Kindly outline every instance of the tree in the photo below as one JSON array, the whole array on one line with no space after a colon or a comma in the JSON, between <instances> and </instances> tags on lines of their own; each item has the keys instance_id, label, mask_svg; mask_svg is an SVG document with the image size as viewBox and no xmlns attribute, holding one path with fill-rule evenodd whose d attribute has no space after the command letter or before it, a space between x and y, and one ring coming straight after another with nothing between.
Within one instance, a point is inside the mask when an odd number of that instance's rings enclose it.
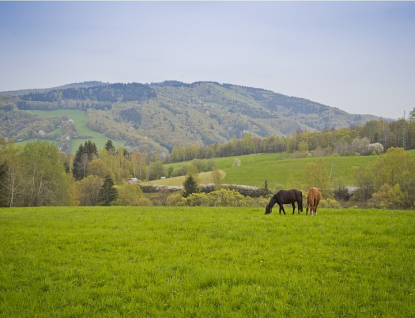
<instances>
[{"instance_id":1,"label":"tree","mask_svg":"<svg viewBox=\"0 0 415 318\"><path fill-rule=\"evenodd\" d=\"M398 148L390 147L385 155L378 158L373 167L376 189L379 189L382 185L386 183L393 187L398 183L399 183L403 191L409 191L415 187L415 162L409 153L405 152L403 148Z\"/></svg>"},{"instance_id":2,"label":"tree","mask_svg":"<svg viewBox=\"0 0 415 318\"><path fill-rule=\"evenodd\" d=\"M326 189L329 185L329 177L326 169L325 162L323 158L319 158L316 162L317 163L310 163L306 165L305 176L305 178L307 182L310 187L317 187L321 189Z\"/></svg>"},{"instance_id":3,"label":"tree","mask_svg":"<svg viewBox=\"0 0 415 318\"><path fill-rule=\"evenodd\" d=\"M355 171L354 175L355 183L358 187L358 191L355 194L356 200L360 200L361 201L366 202L371 198L373 191L374 193L373 175L371 170L367 167L360 167Z\"/></svg>"},{"instance_id":4,"label":"tree","mask_svg":"<svg viewBox=\"0 0 415 318\"><path fill-rule=\"evenodd\" d=\"M115 154L115 147L113 145L111 140L107 140L107 141L104 147L108 152L111 155Z\"/></svg>"},{"instance_id":5,"label":"tree","mask_svg":"<svg viewBox=\"0 0 415 318\"><path fill-rule=\"evenodd\" d=\"M64 166L56 146L46 141L36 141L27 143L23 150L19 155L24 181L23 204L27 206L58 205L65 205L70 200L70 196L68 180L66 176Z\"/></svg>"},{"instance_id":6,"label":"tree","mask_svg":"<svg viewBox=\"0 0 415 318\"><path fill-rule=\"evenodd\" d=\"M100 191L103 181L99 176L92 175L86 177L81 180L76 182L75 185L77 192L77 196L79 201L79 205L84 206L94 206L97 204L99 191Z\"/></svg>"},{"instance_id":7,"label":"tree","mask_svg":"<svg viewBox=\"0 0 415 318\"><path fill-rule=\"evenodd\" d=\"M133 151L130 156L131 168L130 168L134 178L142 179L145 175L146 171L146 168L145 155L137 151Z\"/></svg>"},{"instance_id":8,"label":"tree","mask_svg":"<svg viewBox=\"0 0 415 318\"><path fill-rule=\"evenodd\" d=\"M104 180L107 175L111 175L112 172L111 171L102 159L95 159L93 160L88 162L87 168L88 174L89 175L95 175L100 177Z\"/></svg>"},{"instance_id":9,"label":"tree","mask_svg":"<svg viewBox=\"0 0 415 318\"><path fill-rule=\"evenodd\" d=\"M119 204L125 206L149 205L151 205L151 201L144 197L143 193L139 185L135 184L126 184L122 186L115 186L117 190L118 196L118 197L115 203L118 205Z\"/></svg>"},{"instance_id":10,"label":"tree","mask_svg":"<svg viewBox=\"0 0 415 318\"><path fill-rule=\"evenodd\" d=\"M191 173L185 180L183 186L184 186L184 190L183 197L185 197L185 198L194 193L198 193L199 191L197 182Z\"/></svg>"},{"instance_id":11,"label":"tree","mask_svg":"<svg viewBox=\"0 0 415 318\"><path fill-rule=\"evenodd\" d=\"M148 168L149 168L150 172L149 176L149 180L155 180L159 179L163 176L165 175L163 164L163 161L161 160L156 160L156 161L150 164Z\"/></svg>"},{"instance_id":12,"label":"tree","mask_svg":"<svg viewBox=\"0 0 415 318\"><path fill-rule=\"evenodd\" d=\"M219 170L215 168L213 168L211 172L213 184L214 184L215 190L220 190L221 188L221 184L222 176Z\"/></svg>"},{"instance_id":13,"label":"tree","mask_svg":"<svg viewBox=\"0 0 415 318\"><path fill-rule=\"evenodd\" d=\"M410 208L412 204L408 198L408 193L402 192L399 184L396 184L393 188L389 184L385 184L380 187L379 192L373 193L372 197L371 204L372 205L378 208L394 209Z\"/></svg>"},{"instance_id":14,"label":"tree","mask_svg":"<svg viewBox=\"0 0 415 318\"><path fill-rule=\"evenodd\" d=\"M20 205L19 201L23 192L23 180L24 180L19 160L19 154L21 150L21 147L15 147L13 142L9 142L5 144L0 144L0 162L3 171L2 176L0 179L0 206L12 207L13 206Z\"/></svg>"},{"instance_id":15,"label":"tree","mask_svg":"<svg viewBox=\"0 0 415 318\"><path fill-rule=\"evenodd\" d=\"M117 199L117 191L114 187L114 183L110 176L108 174L105 179L103 184L98 194L98 204L101 205L105 206L109 206L111 202Z\"/></svg>"},{"instance_id":16,"label":"tree","mask_svg":"<svg viewBox=\"0 0 415 318\"><path fill-rule=\"evenodd\" d=\"M95 144L88 140L83 145L81 144L76 151L73 163L73 168L72 172L75 179L80 180L88 175L87 170L88 163L97 157L98 157L98 152Z\"/></svg>"}]
</instances>

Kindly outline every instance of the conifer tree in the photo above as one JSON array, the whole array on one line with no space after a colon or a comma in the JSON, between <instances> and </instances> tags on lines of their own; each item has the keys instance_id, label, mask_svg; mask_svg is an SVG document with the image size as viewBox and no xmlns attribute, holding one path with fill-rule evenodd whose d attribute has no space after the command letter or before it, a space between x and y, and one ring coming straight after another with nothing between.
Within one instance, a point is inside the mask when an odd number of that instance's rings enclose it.
<instances>
[{"instance_id":1,"label":"conifer tree","mask_svg":"<svg viewBox=\"0 0 415 318\"><path fill-rule=\"evenodd\" d=\"M117 191L114 187L114 183L110 176L108 175L107 175L101 188L98 195L98 204L104 206L109 206L112 201L116 200L118 195Z\"/></svg>"},{"instance_id":2,"label":"conifer tree","mask_svg":"<svg viewBox=\"0 0 415 318\"><path fill-rule=\"evenodd\" d=\"M98 151L96 145L88 139L84 144L80 144L75 154L72 171L73 175L76 180L80 180L87 176L87 166L89 162L98 156Z\"/></svg>"},{"instance_id":3,"label":"conifer tree","mask_svg":"<svg viewBox=\"0 0 415 318\"><path fill-rule=\"evenodd\" d=\"M116 151L114 146L113 145L112 140L108 139L106 143L104 148L108 151L109 154L114 155Z\"/></svg>"},{"instance_id":4,"label":"conifer tree","mask_svg":"<svg viewBox=\"0 0 415 318\"><path fill-rule=\"evenodd\" d=\"M187 197L191 194L194 193L199 192L197 182L194 177L190 174L185 180L183 186L184 186L184 190L183 197Z\"/></svg>"}]
</instances>

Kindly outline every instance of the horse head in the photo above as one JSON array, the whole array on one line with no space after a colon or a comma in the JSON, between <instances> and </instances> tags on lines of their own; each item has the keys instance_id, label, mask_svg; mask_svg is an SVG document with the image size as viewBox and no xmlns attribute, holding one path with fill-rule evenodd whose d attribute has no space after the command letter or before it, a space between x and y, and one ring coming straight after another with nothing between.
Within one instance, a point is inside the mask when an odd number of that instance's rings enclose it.
<instances>
[{"instance_id":1,"label":"horse head","mask_svg":"<svg viewBox=\"0 0 415 318\"><path fill-rule=\"evenodd\" d=\"M272 209L269 203L266 207L265 212L265 214L270 214L272 211Z\"/></svg>"}]
</instances>

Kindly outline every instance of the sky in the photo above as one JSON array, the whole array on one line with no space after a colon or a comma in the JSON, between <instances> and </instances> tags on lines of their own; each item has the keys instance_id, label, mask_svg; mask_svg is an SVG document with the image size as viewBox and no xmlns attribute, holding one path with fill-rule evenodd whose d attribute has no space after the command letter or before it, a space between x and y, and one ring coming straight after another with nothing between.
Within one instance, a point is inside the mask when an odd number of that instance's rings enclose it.
<instances>
[{"instance_id":1,"label":"sky","mask_svg":"<svg viewBox=\"0 0 415 318\"><path fill-rule=\"evenodd\" d=\"M319 2L249 1L214 1L196 2L188 1L66 2L6 2L0 1L0 91L54 87L67 84L94 80L113 83L147 83L176 80L188 83L199 81L212 81L266 89L285 95L308 99L355 114L370 114L393 119L401 118L415 108L415 2L383 2L327 1Z\"/></svg>"}]
</instances>

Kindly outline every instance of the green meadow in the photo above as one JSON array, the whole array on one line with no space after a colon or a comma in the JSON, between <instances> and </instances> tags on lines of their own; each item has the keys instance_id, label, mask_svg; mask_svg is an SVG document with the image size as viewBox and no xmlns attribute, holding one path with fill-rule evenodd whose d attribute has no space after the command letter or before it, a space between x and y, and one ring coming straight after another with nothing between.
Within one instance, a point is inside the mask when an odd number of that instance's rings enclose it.
<instances>
[{"instance_id":1,"label":"green meadow","mask_svg":"<svg viewBox=\"0 0 415 318\"><path fill-rule=\"evenodd\" d=\"M214 158L218 168L225 173L222 183L229 184L249 185L252 186L263 187L266 179L270 189L284 189L293 187L304 188L306 183L305 176L308 163L315 163L320 158L304 158L292 159L290 154L281 153L283 154L267 154L249 155L234 157ZM332 182L340 182L345 186L354 184L354 172L361 166L366 166L375 162L380 156L360 156L334 157L322 157L326 165L326 170L329 175ZM174 185L179 186L183 185L183 177L177 177L175 178L165 179L153 181L150 183L159 184ZM187 165L191 163L190 161L165 165L175 168L181 165ZM236 157L241 161L241 166L234 166L234 161Z\"/></svg>"},{"instance_id":2,"label":"green meadow","mask_svg":"<svg viewBox=\"0 0 415 318\"><path fill-rule=\"evenodd\" d=\"M59 109L57 110L48 111L38 110L32 110L31 112L35 113L42 116L67 116L74 121L74 124L77 130L79 136L85 135L92 136L91 141L95 143L98 149L103 149L105 146L105 144L109 138L100 133L87 128L86 123L86 119L87 117L85 112L80 110L68 109ZM79 147L79 145L84 143L86 139L71 139L71 152L75 153ZM113 141L113 145L117 148L122 145L117 142ZM58 128L58 133L62 132Z\"/></svg>"},{"instance_id":3,"label":"green meadow","mask_svg":"<svg viewBox=\"0 0 415 318\"><path fill-rule=\"evenodd\" d=\"M40 208L14 208L0 209L0 317L415 317L415 213L407 211L369 210L347 209L339 210L321 209L318 216L265 214L263 209L251 208L165 207L44 207Z\"/></svg>"}]
</instances>

